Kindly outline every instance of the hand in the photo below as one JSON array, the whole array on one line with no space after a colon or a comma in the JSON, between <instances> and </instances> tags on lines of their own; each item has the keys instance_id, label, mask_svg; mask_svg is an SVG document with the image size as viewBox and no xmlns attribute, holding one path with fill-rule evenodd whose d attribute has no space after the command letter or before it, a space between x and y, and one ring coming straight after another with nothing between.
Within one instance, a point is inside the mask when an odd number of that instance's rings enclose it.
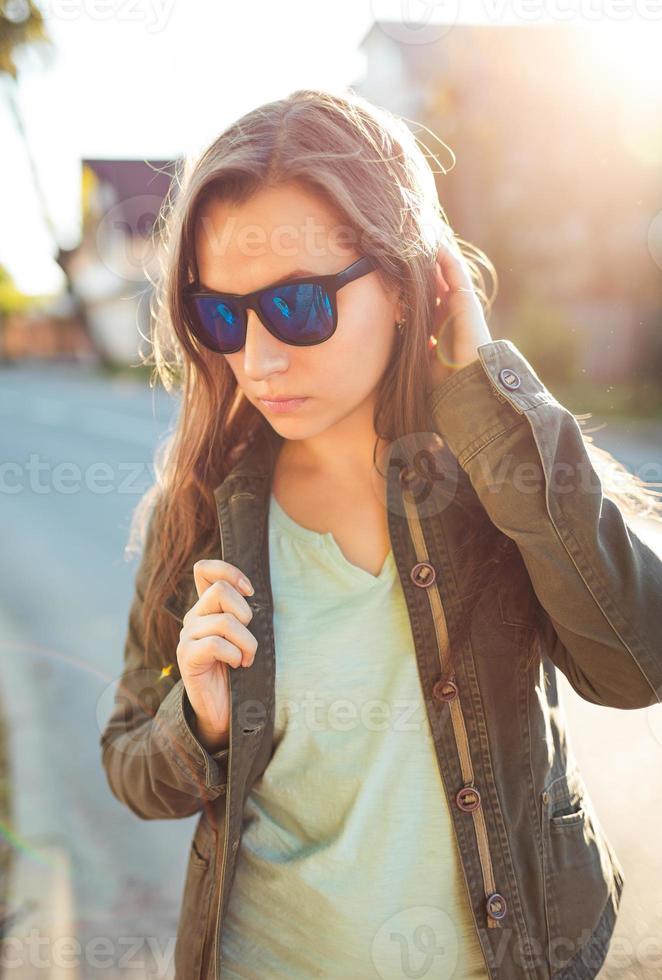
<instances>
[{"instance_id":1,"label":"hand","mask_svg":"<svg viewBox=\"0 0 662 980\"><path fill-rule=\"evenodd\" d=\"M436 268L439 290L437 314L433 331L438 343L430 348L431 382L433 387L478 357L477 347L492 340L480 301L472 283L468 264L456 245L450 246L444 243L437 252Z\"/></svg>"},{"instance_id":2,"label":"hand","mask_svg":"<svg viewBox=\"0 0 662 980\"><path fill-rule=\"evenodd\" d=\"M240 583L241 570L227 562L215 558L196 561L193 567L195 583L199 598L185 614L176 653L180 672L190 703L195 713L197 729L207 743L222 739L229 729L230 698L227 667L252 666L258 642L246 627L252 618L253 612L242 594L251 594L250 590L244 590Z\"/></svg>"}]
</instances>

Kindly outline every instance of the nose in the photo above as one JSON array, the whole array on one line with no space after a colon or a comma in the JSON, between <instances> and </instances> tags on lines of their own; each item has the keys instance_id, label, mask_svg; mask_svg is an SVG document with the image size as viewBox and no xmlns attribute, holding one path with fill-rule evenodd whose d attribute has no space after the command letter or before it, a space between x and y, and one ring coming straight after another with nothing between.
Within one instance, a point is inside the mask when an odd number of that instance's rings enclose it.
<instances>
[{"instance_id":1,"label":"nose","mask_svg":"<svg viewBox=\"0 0 662 980\"><path fill-rule=\"evenodd\" d=\"M285 345L270 333L253 310L249 309L247 313L247 322L246 339L244 347L244 373L253 380L258 381L268 376L272 373L285 370L288 365L288 356Z\"/></svg>"}]
</instances>

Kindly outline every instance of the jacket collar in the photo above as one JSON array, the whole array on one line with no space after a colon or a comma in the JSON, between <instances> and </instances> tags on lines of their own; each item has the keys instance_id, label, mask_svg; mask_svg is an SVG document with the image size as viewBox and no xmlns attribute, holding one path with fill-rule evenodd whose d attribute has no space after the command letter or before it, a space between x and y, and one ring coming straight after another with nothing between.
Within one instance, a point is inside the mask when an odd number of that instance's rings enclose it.
<instances>
[{"instance_id":1,"label":"jacket collar","mask_svg":"<svg viewBox=\"0 0 662 980\"><path fill-rule=\"evenodd\" d=\"M213 492L217 507L223 555L228 555L233 543L230 538L230 505L236 514L235 503L230 501L240 484L247 485L253 483L254 488L259 488L266 499L270 486L278 451L285 439L269 425L260 425L249 446ZM197 594L192 569L182 577L177 587L166 599L162 605L180 624L186 612L196 600ZM213 550L199 557L218 557L218 548L216 543Z\"/></svg>"}]
</instances>

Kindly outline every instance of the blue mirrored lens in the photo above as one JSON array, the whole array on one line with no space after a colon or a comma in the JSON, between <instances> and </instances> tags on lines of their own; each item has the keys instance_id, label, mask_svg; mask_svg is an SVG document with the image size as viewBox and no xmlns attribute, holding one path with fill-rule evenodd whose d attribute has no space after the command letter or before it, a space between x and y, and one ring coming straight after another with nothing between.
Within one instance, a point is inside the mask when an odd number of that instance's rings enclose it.
<instances>
[{"instance_id":1,"label":"blue mirrored lens","mask_svg":"<svg viewBox=\"0 0 662 980\"><path fill-rule=\"evenodd\" d=\"M261 312L274 329L286 342L311 343L327 339L333 331L333 313L331 301L326 289L316 284L299 284L297 285L285 285L265 291L261 297L260 306Z\"/></svg>"},{"instance_id":2,"label":"blue mirrored lens","mask_svg":"<svg viewBox=\"0 0 662 980\"><path fill-rule=\"evenodd\" d=\"M221 352L232 349L243 343L243 320L241 311L230 300L220 301L215 297L193 297L193 303L197 316L199 327L204 333L200 338L201 342Z\"/></svg>"}]
</instances>

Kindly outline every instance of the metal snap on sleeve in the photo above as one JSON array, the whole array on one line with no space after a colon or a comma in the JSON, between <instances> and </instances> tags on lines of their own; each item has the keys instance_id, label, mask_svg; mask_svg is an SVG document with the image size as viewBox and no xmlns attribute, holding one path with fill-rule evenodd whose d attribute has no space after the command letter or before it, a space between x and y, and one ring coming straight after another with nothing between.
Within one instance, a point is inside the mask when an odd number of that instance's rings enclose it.
<instances>
[{"instance_id":1,"label":"metal snap on sleeve","mask_svg":"<svg viewBox=\"0 0 662 980\"><path fill-rule=\"evenodd\" d=\"M499 379L504 387L510 390L520 388L521 380L518 374L510 368L502 368L499 373Z\"/></svg>"}]
</instances>

